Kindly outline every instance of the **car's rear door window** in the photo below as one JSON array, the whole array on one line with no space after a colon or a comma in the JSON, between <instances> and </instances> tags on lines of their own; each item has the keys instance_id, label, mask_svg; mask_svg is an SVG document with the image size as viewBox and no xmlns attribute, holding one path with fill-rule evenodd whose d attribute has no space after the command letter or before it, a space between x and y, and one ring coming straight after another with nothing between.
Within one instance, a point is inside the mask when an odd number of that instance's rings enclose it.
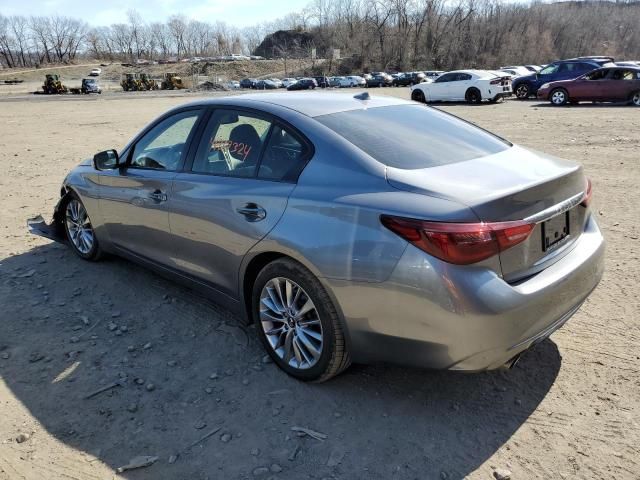
<instances>
[{"instance_id":1,"label":"car's rear door window","mask_svg":"<svg viewBox=\"0 0 640 480\"><path fill-rule=\"evenodd\" d=\"M299 136L285 127L278 124L274 124L259 167L258 177L263 179L280 181L283 180L295 180L303 167L310 152L308 147Z\"/></svg>"},{"instance_id":2,"label":"car's rear door window","mask_svg":"<svg viewBox=\"0 0 640 480\"><path fill-rule=\"evenodd\" d=\"M204 130L192 167L192 172L241 177L254 177L262 151L272 124L268 119L247 112L228 109L217 109L211 116Z\"/></svg>"},{"instance_id":3,"label":"car's rear door window","mask_svg":"<svg viewBox=\"0 0 640 480\"><path fill-rule=\"evenodd\" d=\"M488 132L453 116L429 107L408 104L375 108L354 110L315 117L317 121L328 127L384 165L404 169L419 169L449 164L495 154L510 148L511 144Z\"/></svg>"}]
</instances>

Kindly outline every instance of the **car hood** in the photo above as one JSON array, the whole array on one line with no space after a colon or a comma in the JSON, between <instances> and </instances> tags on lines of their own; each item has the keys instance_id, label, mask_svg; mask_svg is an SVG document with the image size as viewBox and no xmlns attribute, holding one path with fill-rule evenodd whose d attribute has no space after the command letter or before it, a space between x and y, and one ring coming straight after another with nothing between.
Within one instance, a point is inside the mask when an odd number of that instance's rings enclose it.
<instances>
[{"instance_id":1,"label":"car hood","mask_svg":"<svg viewBox=\"0 0 640 480\"><path fill-rule=\"evenodd\" d=\"M585 181L581 167L575 163L516 146L499 153L471 160L440 166L414 170L406 170L387 167L387 180L390 185L398 189L454 201L470 207L482 221L497 221L520 220L536 214L582 192L585 186Z\"/></svg>"}]
</instances>

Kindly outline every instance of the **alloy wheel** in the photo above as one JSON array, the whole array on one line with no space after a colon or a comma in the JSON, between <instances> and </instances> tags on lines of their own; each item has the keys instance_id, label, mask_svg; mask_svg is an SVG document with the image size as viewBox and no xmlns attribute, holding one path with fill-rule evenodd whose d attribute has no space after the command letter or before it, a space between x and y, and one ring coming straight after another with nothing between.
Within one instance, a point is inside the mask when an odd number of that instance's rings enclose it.
<instances>
[{"instance_id":1,"label":"alloy wheel","mask_svg":"<svg viewBox=\"0 0 640 480\"><path fill-rule=\"evenodd\" d=\"M566 96L565 92L561 90L556 90L558 91L553 92L551 96L551 102L555 105L562 105L567 102L566 101Z\"/></svg>"},{"instance_id":2,"label":"alloy wheel","mask_svg":"<svg viewBox=\"0 0 640 480\"><path fill-rule=\"evenodd\" d=\"M632 97L632 103L636 106L640 106L640 92L636 92Z\"/></svg>"},{"instance_id":3,"label":"alloy wheel","mask_svg":"<svg viewBox=\"0 0 640 480\"><path fill-rule=\"evenodd\" d=\"M87 255L92 249L94 245L94 235L90 220L85 208L80 201L73 199L67 203L65 214L65 219L70 239L76 249L82 254Z\"/></svg>"},{"instance_id":4,"label":"alloy wheel","mask_svg":"<svg viewBox=\"0 0 640 480\"><path fill-rule=\"evenodd\" d=\"M299 369L307 369L313 367L319 360L322 354L323 346L323 331L318 312L313 302L305 290L299 285L288 278L276 277L268 281L261 291L259 311L260 322L267 341L277 356L290 366Z\"/></svg>"},{"instance_id":5,"label":"alloy wheel","mask_svg":"<svg viewBox=\"0 0 640 480\"><path fill-rule=\"evenodd\" d=\"M517 98L521 99L525 99L528 98L529 94L529 90L528 86L524 85L520 85L516 90L516 94Z\"/></svg>"}]
</instances>

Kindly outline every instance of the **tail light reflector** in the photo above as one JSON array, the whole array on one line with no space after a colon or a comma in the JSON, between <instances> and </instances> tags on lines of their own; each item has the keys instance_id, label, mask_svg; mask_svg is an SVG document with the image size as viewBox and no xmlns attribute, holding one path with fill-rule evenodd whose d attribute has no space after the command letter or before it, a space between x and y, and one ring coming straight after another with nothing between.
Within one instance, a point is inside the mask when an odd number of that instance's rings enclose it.
<instances>
[{"instance_id":1,"label":"tail light reflector","mask_svg":"<svg viewBox=\"0 0 640 480\"><path fill-rule=\"evenodd\" d=\"M592 184L590 180L591 179L587 179L585 192L582 200L581 203L582 206L587 207L590 205L592 197Z\"/></svg>"},{"instance_id":2,"label":"tail light reflector","mask_svg":"<svg viewBox=\"0 0 640 480\"><path fill-rule=\"evenodd\" d=\"M491 257L526 240L536 224L521 221L478 223L450 223L432 222L393 216L383 215L381 221L383 225L415 246L428 253L444 261L455 264L464 265L475 263Z\"/></svg>"}]
</instances>

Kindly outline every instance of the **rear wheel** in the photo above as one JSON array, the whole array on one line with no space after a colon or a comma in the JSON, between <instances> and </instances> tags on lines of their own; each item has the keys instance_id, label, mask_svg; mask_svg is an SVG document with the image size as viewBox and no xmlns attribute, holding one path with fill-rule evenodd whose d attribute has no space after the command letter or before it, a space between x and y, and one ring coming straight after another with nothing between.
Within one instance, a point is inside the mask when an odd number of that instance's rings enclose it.
<instances>
[{"instance_id":1,"label":"rear wheel","mask_svg":"<svg viewBox=\"0 0 640 480\"><path fill-rule=\"evenodd\" d=\"M563 106L568 103L569 99L567 91L561 88L553 90L550 94L549 98L551 103L555 106Z\"/></svg>"},{"instance_id":2,"label":"rear wheel","mask_svg":"<svg viewBox=\"0 0 640 480\"><path fill-rule=\"evenodd\" d=\"M411 98L414 101L420 102L422 103L426 103L425 95L424 94L420 89L417 89L412 91Z\"/></svg>"},{"instance_id":3,"label":"rear wheel","mask_svg":"<svg viewBox=\"0 0 640 480\"><path fill-rule=\"evenodd\" d=\"M521 100L527 100L530 95L530 88L528 84L524 83L517 86L515 92L517 98Z\"/></svg>"},{"instance_id":4,"label":"rear wheel","mask_svg":"<svg viewBox=\"0 0 640 480\"><path fill-rule=\"evenodd\" d=\"M640 91L639 91L632 93L630 100L632 105L640 107Z\"/></svg>"},{"instance_id":5,"label":"rear wheel","mask_svg":"<svg viewBox=\"0 0 640 480\"><path fill-rule=\"evenodd\" d=\"M481 103L482 98L479 90L475 88L469 88L465 94L465 98L468 103L477 104Z\"/></svg>"},{"instance_id":6,"label":"rear wheel","mask_svg":"<svg viewBox=\"0 0 640 480\"><path fill-rule=\"evenodd\" d=\"M259 273L254 284L252 294L252 311L262 341L268 353L277 365L288 374L302 380L322 382L340 373L350 365L350 361L340 320L335 306L319 281L303 266L289 259L280 259L269 264Z\"/></svg>"},{"instance_id":7,"label":"rear wheel","mask_svg":"<svg viewBox=\"0 0 640 480\"><path fill-rule=\"evenodd\" d=\"M64 210L64 225L66 234L72 249L77 255L86 260L98 260L102 254L88 214L82 202L73 192L66 203Z\"/></svg>"}]
</instances>

